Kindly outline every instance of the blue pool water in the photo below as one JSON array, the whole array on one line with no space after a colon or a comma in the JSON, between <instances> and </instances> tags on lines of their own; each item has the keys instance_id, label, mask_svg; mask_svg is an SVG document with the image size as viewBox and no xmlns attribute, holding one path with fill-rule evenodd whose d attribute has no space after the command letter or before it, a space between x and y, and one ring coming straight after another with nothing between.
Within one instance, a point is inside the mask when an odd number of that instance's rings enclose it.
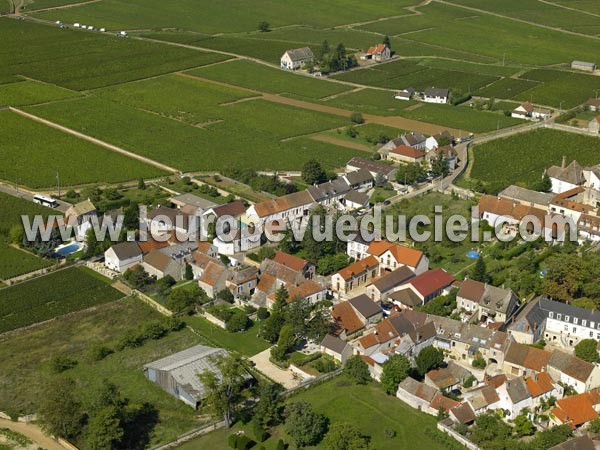
<instances>
[{"instance_id":1,"label":"blue pool water","mask_svg":"<svg viewBox=\"0 0 600 450\"><path fill-rule=\"evenodd\" d=\"M72 244L67 245L55 251L56 255L65 257L80 250L80 244L76 243L72 243Z\"/></svg>"},{"instance_id":2,"label":"blue pool water","mask_svg":"<svg viewBox=\"0 0 600 450\"><path fill-rule=\"evenodd\" d=\"M470 259L478 259L480 255L478 251L472 250L467 253L467 257Z\"/></svg>"}]
</instances>

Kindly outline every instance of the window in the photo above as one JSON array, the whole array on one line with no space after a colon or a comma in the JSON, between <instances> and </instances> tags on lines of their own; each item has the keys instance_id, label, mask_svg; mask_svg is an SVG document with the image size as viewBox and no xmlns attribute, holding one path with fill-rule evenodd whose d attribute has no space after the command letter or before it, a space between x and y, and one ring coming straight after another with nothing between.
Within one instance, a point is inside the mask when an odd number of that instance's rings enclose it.
<instances>
[{"instance_id":1,"label":"window","mask_svg":"<svg viewBox=\"0 0 600 450\"><path fill-rule=\"evenodd\" d=\"M592 320L590 323L590 328L594 328L595 326L595 324Z\"/></svg>"},{"instance_id":2,"label":"window","mask_svg":"<svg viewBox=\"0 0 600 450\"><path fill-rule=\"evenodd\" d=\"M577 331L577 327L573 326L572 331L574 333L578 332Z\"/></svg>"},{"instance_id":3,"label":"window","mask_svg":"<svg viewBox=\"0 0 600 450\"><path fill-rule=\"evenodd\" d=\"M557 320L561 320L561 316L562 318L561 314L557 314Z\"/></svg>"},{"instance_id":4,"label":"window","mask_svg":"<svg viewBox=\"0 0 600 450\"><path fill-rule=\"evenodd\" d=\"M587 320L582 320L582 324L584 327L587 326Z\"/></svg>"},{"instance_id":5,"label":"window","mask_svg":"<svg viewBox=\"0 0 600 450\"><path fill-rule=\"evenodd\" d=\"M549 318L553 318L553 312L549 312Z\"/></svg>"},{"instance_id":6,"label":"window","mask_svg":"<svg viewBox=\"0 0 600 450\"><path fill-rule=\"evenodd\" d=\"M578 324L578 320L579 319L575 318L574 317L573 322L576 326Z\"/></svg>"},{"instance_id":7,"label":"window","mask_svg":"<svg viewBox=\"0 0 600 450\"><path fill-rule=\"evenodd\" d=\"M565 315L565 321L568 322L569 322L569 316L567 315Z\"/></svg>"},{"instance_id":8,"label":"window","mask_svg":"<svg viewBox=\"0 0 600 450\"><path fill-rule=\"evenodd\" d=\"M593 338L593 333L591 330L589 333L589 337L592 338Z\"/></svg>"},{"instance_id":9,"label":"window","mask_svg":"<svg viewBox=\"0 0 600 450\"><path fill-rule=\"evenodd\" d=\"M567 332L568 332L568 325L564 325L564 331Z\"/></svg>"}]
</instances>

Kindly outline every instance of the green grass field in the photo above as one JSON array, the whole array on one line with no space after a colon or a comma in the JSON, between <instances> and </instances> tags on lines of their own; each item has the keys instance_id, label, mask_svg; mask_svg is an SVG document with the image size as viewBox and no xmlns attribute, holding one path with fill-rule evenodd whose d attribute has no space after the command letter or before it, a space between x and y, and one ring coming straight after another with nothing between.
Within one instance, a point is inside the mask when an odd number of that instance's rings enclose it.
<instances>
[{"instance_id":1,"label":"green grass field","mask_svg":"<svg viewBox=\"0 0 600 450\"><path fill-rule=\"evenodd\" d=\"M278 94L293 94L316 99L332 95L349 90L351 87L322 80L286 72L282 70L265 66L257 63L240 60L230 62L192 70L188 72L193 75L263 92Z\"/></svg>"},{"instance_id":2,"label":"green grass field","mask_svg":"<svg viewBox=\"0 0 600 450\"><path fill-rule=\"evenodd\" d=\"M521 78L544 82L515 97L520 100L528 100L537 103L560 108L561 102L564 109L568 109L574 107L583 103L590 98L596 97L596 93L600 91L600 77L578 73L555 71L544 69L537 69L524 73Z\"/></svg>"},{"instance_id":3,"label":"green grass field","mask_svg":"<svg viewBox=\"0 0 600 450\"><path fill-rule=\"evenodd\" d=\"M8 13L12 12L13 8L12 4L10 0L0 0L0 13L5 14L3 13Z\"/></svg>"},{"instance_id":4,"label":"green grass field","mask_svg":"<svg viewBox=\"0 0 600 450\"><path fill-rule=\"evenodd\" d=\"M56 272L0 290L0 333L12 330L48 320L58 316L122 298L123 294L109 286L107 283L79 268L70 268Z\"/></svg>"},{"instance_id":5,"label":"green grass field","mask_svg":"<svg viewBox=\"0 0 600 450\"><path fill-rule=\"evenodd\" d=\"M98 92L112 100L91 97L64 103L56 103L27 109L32 113L158 161L189 171L196 170L218 170L230 166L233 160L236 165L258 169L299 169L308 158L317 157L327 167L338 167L356 155L356 151L303 138L286 140L349 124L349 119L262 100L256 100L226 105L204 104L203 97L206 91L210 102L225 94L224 89L205 89L206 84L199 80L168 77L128 84L117 88L118 94L112 95L112 91ZM198 121L207 123L202 127L189 125ZM177 96L173 96L172 84L177 87ZM226 98L236 98L236 91ZM168 117L177 116L177 120Z\"/></svg>"},{"instance_id":6,"label":"green grass field","mask_svg":"<svg viewBox=\"0 0 600 450\"><path fill-rule=\"evenodd\" d=\"M504 78L478 90L475 94L479 96L491 98L512 99L524 92L536 87L539 83L531 80L524 80L512 78Z\"/></svg>"},{"instance_id":7,"label":"green grass field","mask_svg":"<svg viewBox=\"0 0 600 450\"><path fill-rule=\"evenodd\" d=\"M74 90L84 90L201 66L226 59L224 55L128 39L120 39L113 35L64 29L22 21L0 19L0 39L4 44L0 50L0 59L3 63L0 67L0 75L21 75Z\"/></svg>"},{"instance_id":8,"label":"green grass field","mask_svg":"<svg viewBox=\"0 0 600 450\"><path fill-rule=\"evenodd\" d=\"M35 11L41 9L48 8L52 8L61 6L70 5L76 3L82 3L87 0L27 0L25 3L25 11Z\"/></svg>"},{"instance_id":9,"label":"green grass field","mask_svg":"<svg viewBox=\"0 0 600 450\"><path fill-rule=\"evenodd\" d=\"M553 130L543 129L520 134L472 147L473 157L470 180L461 180L465 182L480 181L491 193L495 193L512 184L530 188L541 178L544 170L552 165L560 165L562 156L566 155L569 162L574 158L584 167L600 163L600 141L596 138ZM505 161L511 161L510 166L505 165ZM526 149L536 149L528 152ZM545 155L541 159L538 155Z\"/></svg>"},{"instance_id":10,"label":"green grass field","mask_svg":"<svg viewBox=\"0 0 600 450\"><path fill-rule=\"evenodd\" d=\"M466 107L432 104L424 104L420 107L415 109L401 111L399 115L412 119L443 125L452 128L461 129L475 133L487 132L520 124L522 120L504 116L503 114L483 111L479 111Z\"/></svg>"},{"instance_id":11,"label":"green grass field","mask_svg":"<svg viewBox=\"0 0 600 450\"><path fill-rule=\"evenodd\" d=\"M346 422L356 426L363 434L371 437L371 448L383 450L443 450L445 446L432 438L431 434L435 434L435 418L417 411L395 397L386 395L378 384L374 383L364 386L354 385L348 382L340 383L345 377L337 377L288 398L287 402L305 401L311 404L315 411L328 417L332 423ZM180 448L181 450L206 449L224 450L228 448L227 443L228 433L223 429L186 443ZM289 449L296 450L295 446L284 432L283 427L279 426L272 430L272 436L261 444L268 450L274 450L280 437L290 444ZM250 425L245 426L239 423L234 426L233 431L244 429L252 438L253 434ZM387 438L384 431L389 429L395 431L396 435L392 438ZM319 446L310 448L323 448Z\"/></svg>"},{"instance_id":12,"label":"green grass field","mask_svg":"<svg viewBox=\"0 0 600 450\"><path fill-rule=\"evenodd\" d=\"M13 226L21 224L21 215L40 215L45 218L50 214L56 214L55 210L46 207L21 198L19 198L0 192L0 235L8 236L10 230Z\"/></svg>"},{"instance_id":13,"label":"green grass field","mask_svg":"<svg viewBox=\"0 0 600 450\"><path fill-rule=\"evenodd\" d=\"M20 106L62 100L80 96L80 93L68 90L63 88L34 81L27 80L15 83L0 85L0 106Z\"/></svg>"},{"instance_id":14,"label":"green grass field","mask_svg":"<svg viewBox=\"0 0 600 450\"><path fill-rule=\"evenodd\" d=\"M7 279L32 272L52 265L52 263L37 256L9 246L0 238L0 279Z\"/></svg>"},{"instance_id":15,"label":"green grass field","mask_svg":"<svg viewBox=\"0 0 600 450\"><path fill-rule=\"evenodd\" d=\"M60 171L61 184L65 186L95 182L117 182L162 175L164 172L154 167L41 124L9 111L0 111L0 157L4 163L0 167L0 178L13 182L18 179L20 183L34 188L56 186L56 172ZM66 102L60 106L71 111L76 116L79 112L73 102Z\"/></svg>"},{"instance_id":16,"label":"green grass field","mask_svg":"<svg viewBox=\"0 0 600 450\"><path fill-rule=\"evenodd\" d=\"M118 0L107 0L100 2L61 10L42 13L35 15L42 18L70 22L90 23L112 29L144 29L177 28L211 34L223 32L245 32L257 30L259 22L266 21L274 28L296 24L303 24L320 28L375 19L403 13L402 7L413 4L415 0L403 0L398 2L381 4L377 9L359 0L328 0L316 3L305 0L272 2L268 0L258 0L252 3L252 7L242 0L234 0L228 3L227 8L223 8L221 4L206 0L181 0L176 6L156 0L135 0L128 2L126 9Z\"/></svg>"},{"instance_id":17,"label":"green grass field","mask_svg":"<svg viewBox=\"0 0 600 450\"><path fill-rule=\"evenodd\" d=\"M400 111L416 103L413 101L401 101L394 98L394 93L389 91L370 89L366 88L356 92L345 93L336 97L321 102L325 105L334 106L364 113L386 116L392 116L399 115Z\"/></svg>"},{"instance_id":18,"label":"green grass field","mask_svg":"<svg viewBox=\"0 0 600 450\"><path fill-rule=\"evenodd\" d=\"M160 314L138 300L127 299L123 301L106 304L94 309L48 323L27 332L14 335L3 340L0 346L0 410L18 412L22 414L35 412L42 396L45 382L53 376L49 366L50 360L59 355L66 355L78 361L78 365L64 374L77 379L79 387L77 394L86 405L93 401L94 390L103 379L115 383L132 405L138 406L149 401L158 411L159 421L149 437L152 445L168 442L177 436L199 425L196 419L194 410L171 396L145 378L142 371L143 365L200 343L200 339L187 330L172 333L159 340L146 342L143 346L115 353L98 362L90 361L87 356L90 345L100 343L112 348L124 334L147 322L160 319Z\"/></svg>"}]
</instances>

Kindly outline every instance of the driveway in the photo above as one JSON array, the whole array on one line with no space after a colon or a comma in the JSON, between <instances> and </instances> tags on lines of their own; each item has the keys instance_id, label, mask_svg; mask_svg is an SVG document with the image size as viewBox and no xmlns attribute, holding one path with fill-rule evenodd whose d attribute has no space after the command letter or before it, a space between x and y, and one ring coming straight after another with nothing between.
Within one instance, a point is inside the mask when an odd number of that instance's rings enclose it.
<instances>
[{"instance_id":1,"label":"driveway","mask_svg":"<svg viewBox=\"0 0 600 450\"><path fill-rule=\"evenodd\" d=\"M10 421L11 420L0 419L0 428L6 428L19 433L27 437L37 445L47 450L65 450L65 448L53 439L44 434L42 430L36 425Z\"/></svg>"},{"instance_id":2,"label":"driveway","mask_svg":"<svg viewBox=\"0 0 600 450\"><path fill-rule=\"evenodd\" d=\"M290 370L284 370L276 366L269 361L270 353L270 348L250 358L256 365L256 369L258 370L274 381L281 384L287 389L295 387L303 381L294 376Z\"/></svg>"}]
</instances>

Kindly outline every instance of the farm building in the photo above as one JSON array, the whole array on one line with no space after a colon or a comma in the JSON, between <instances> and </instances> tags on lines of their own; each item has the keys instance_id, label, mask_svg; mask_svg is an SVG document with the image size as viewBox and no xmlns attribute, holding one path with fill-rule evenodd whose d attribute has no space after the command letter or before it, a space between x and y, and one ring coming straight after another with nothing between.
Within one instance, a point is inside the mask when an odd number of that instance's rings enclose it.
<instances>
[{"instance_id":1,"label":"farm building","mask_svg":"<svg viewBox=\"0 0 600 450\"><path fill-rule=\"evenodd\" d=\"M596 70L598 66L594 63L590 62L577 61L573 61L571 64L571 69L579 70L583 71L592 72Z\"/></svg>"},{"instance_id":2,"label":"farm building","mask_svg":"<svg viewBox=\"0 0 600 450\"><path fill-rule=\"evenodd\" d=\"M396 93L395 95L395 99L407 101L411 100L415 93L415 89L411 87L409 87L405 89Z\"/></svg>"},{"instance_id":3,"label":"farm building","mask_svg":"<svg viewBox=\"0 0 600 450\"><path fill-rule=\"evenodd\" d=\"M522 104L513 110L511 114L511 117L515 118L526 119L532 116L532 115L534 108L532 104L528 102Z\"/></svg>"},{"instance_id":4,"label":"farm building","mask_svg":"<svg viewBox=\"0 0 600 450\"><path fill-rule=\"evenodd\" d=\"M375 178L379 174L387 179L393 179L397 170L394 166L364 158L358 157L353 157L346 165L346 172L349 173L363 169L370 172L371 176Z\"/></svg>"},{"instance_id":5,"label":"farm building","mask_svg":"<svg viewBox=\"0 0 600 450\"><path fill-rule=\"evenodd\" d=\"M143 259L143 253L139 246L136 242L122 242L112 246L104 252L105 260L105 266L109 269L122 273L135 265L141 264Z\"/></svg>"},{"instance_id":6,"label":"farm building","mask_svg":"<svg viewBox=\"0 0 600 450\"><path fill-rule=\"evenodd\" d=\"M365 55L361 56L361 59L365 60L384 61L391 59L391 50L386 44L380 43L375 46L371 46L368 50Z\"/></svg>"},{"instance_id":7,"label":"farm building","mask_svg":"<svg viewBox=\"0 0 600 450\"><path fill-rule=\"evenodd\" d=\"M218 357L226 357L227 353L224 349L198 345L148 364L144 366L144 375L151 381L159 386L173 396L196 409L204 396L204 387L197 376L207 369L221 376L217 364Z\"/></svg>"},{"instance_id":8,"label":"farm building","mask_svg":"<svg viewBox=\"0 0 600 450\"><path fill-rule=\"evenodd\" d=\"M308 63L314 60L314 55L312 51L309 47L305 47L301 48L288 50L283 54L280 60L280 65L282 69L287 70L296 70L304 67Z\"/></svg>"},{"instance_id":9,"label":"farm building","mask_svg":"<svg viewBox=\"0 0 600 450\"><path fill-rule=\"evenodd\" d=\"M589 131L595 133L599 133L600 131L600 116L597 116L590 121L588 127Z\"/></svg>"},{"instance_id":10,"label":"farm building","mask_svg":"<svg viewBox=\"0 0 600 450\"><path fill-rule=\"evenodd\" d=\"M587 101L586 105L588 110L596 112L596 111L600 111L600 98L591 98Z\"/></svg>"},{"instance_id":11,"label":"farm building","mask_svg":"<svg viewBox=\"0 0 600 450\"><path fill-rule=\"evenodd\" d=\"M397 161L405 163L417 163L422 161L425 157L425 152L406 145L401 145L389 151L388 158L391 160Z\"/></svg>"},{"instance_id":12,"label":"farm building","mask_svg":"<svg viewBox=\"0 0 600 450\"><path fill-rule=\"evenodd\" d=\"M425 90L424 95L424 101L428 103L437 103L444 104L449 102L450 96L450 92L448 89L444 89L431 87Z\"/></svg>"}]
</instances>

